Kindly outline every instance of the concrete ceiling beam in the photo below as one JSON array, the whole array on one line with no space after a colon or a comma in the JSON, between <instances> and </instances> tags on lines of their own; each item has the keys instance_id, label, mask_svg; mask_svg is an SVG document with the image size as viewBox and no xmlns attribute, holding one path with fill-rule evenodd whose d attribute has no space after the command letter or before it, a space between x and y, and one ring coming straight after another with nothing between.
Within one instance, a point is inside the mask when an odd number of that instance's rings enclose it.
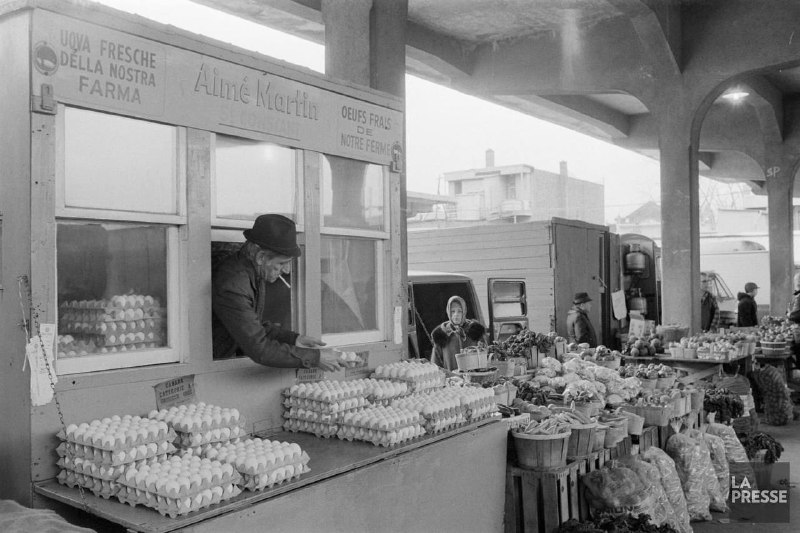
<instances>
[{"instance_id":1,"label":"concrete ceiling beam","mask_svg":"<svg viewBox=\"0 0 800 533\"><path fill-rule=\"evenodd\" d=\"M784 122L783 99L781 92L763 76L756 76L740 82L751 89L752 93L747 99L747 103L752 106L757 115L765 143L781 143L783 139L783 128Z\"/></svg>"},{"instance_id":2,"label":"concrete ceiling beam","mask_svg":"<svg viewBox=\"0 0 800 533\"><path fill-rule=\"evenodd\" d=\"M424 65L413 73L432 81L449 81L466 79L474 69L474 54L475 46L454 38L444 36L409 20L406 27L406 50L409 58ZM410 61L408 65L412 67L416 64Z\"/></svg>"},{"instance_id":3,"label":"concrete ceiling beam","mask_svg":"<svg viewBox=\"0 0 800 533\"><path fill-rule=\"evenodd\" d=\"M628 135L630 127L628 116L624 114L583 96L577 95L542 95L542 98L564 108L568 108L578 114L606 124L608 132L612 132L612 138L624 137Z\"/></svg>"},{"instance_id":4,"label":"concrete ceiling beam","mask_svg":"<svg viewBox=\"0 0 800 533\"><path fill-rule=\"evenodd\" d=\"M609 4L630 20L632 26L647 55L652 61L658 71L667 76L680 76L681 36L680 3L673 0L607 0Z\"/></svg>"}]
</instances>

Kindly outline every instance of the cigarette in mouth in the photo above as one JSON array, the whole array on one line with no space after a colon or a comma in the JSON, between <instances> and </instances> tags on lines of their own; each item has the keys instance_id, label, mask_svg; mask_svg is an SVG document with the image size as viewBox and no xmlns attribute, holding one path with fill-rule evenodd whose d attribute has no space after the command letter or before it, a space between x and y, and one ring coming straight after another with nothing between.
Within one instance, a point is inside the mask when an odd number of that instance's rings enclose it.
<instances>
[{"instance_id":1,"label":"cigarette in mouth","mask_svg":"<svg viewBox=\"0 0 800 533\"><path fill-rule=\"evenodd\" d=\"M285 284L287 288L291 289L292 288L290 283L286 281L286 279L281 275L279 275L278 279L279 279Z\"/></svg>"}]
</instances>

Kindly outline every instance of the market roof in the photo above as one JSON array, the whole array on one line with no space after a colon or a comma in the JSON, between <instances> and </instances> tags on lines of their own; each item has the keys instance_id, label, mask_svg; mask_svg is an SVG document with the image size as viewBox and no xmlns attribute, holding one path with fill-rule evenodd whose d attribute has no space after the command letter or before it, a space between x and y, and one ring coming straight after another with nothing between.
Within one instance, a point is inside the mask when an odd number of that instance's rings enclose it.
<instances>
[{"instance_id":1,"label":"market roof","mask_svg":"<svg viewBox=\"0 0 800 533\"><path fill-rule=\"evenodd\" d=\"M659 93L678 86L702 92L704 120L700 134L700 169L704 175L725 181L746 181L758 192L763 192L767 152L793 134L800 84L800 36L795 36L796 21L800 19L800 3L791 0L539 0L408 0L406 35L407 70L412 74L611 142L657 159L659 155L659 126L651 110L660 104ZM195 0L201 3L314 41L325 42L320 0ZM722 93L747 92L746 97L719 98Z\"/></svg>"}]
</instances>

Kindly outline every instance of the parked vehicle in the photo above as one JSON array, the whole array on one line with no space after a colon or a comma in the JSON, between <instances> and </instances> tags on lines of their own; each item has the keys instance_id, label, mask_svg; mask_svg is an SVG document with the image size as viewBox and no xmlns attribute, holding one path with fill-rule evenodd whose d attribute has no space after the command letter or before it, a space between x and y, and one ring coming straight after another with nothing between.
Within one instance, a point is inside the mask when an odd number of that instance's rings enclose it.
<instances>
[{"instance_id":1,"label":"parked vehicle","mask_svg":"<svg viewBox=\"0 0 800 533\"><path fill-rule=\"evenodd\" d=\"M614 344L619 323L613 319L610 293L621 288L619 237L606 227L574 220L555 218L551 220L519 223L493 223L463 227L408 230L408 261L410 269L429 270L458 273L469 276L474 283L482 315L491 319L490 329L495 336L513 333L517 328L510 319L498 327L498 313L508 316L517 311L526 318L530 329L539 332L555 331L566 337L566 318L576 292L587 292L594 302L590 315L601 343ZM516 280L525 284L524 292L502 285L502 280Z\"/></svg>"}]
</instances>

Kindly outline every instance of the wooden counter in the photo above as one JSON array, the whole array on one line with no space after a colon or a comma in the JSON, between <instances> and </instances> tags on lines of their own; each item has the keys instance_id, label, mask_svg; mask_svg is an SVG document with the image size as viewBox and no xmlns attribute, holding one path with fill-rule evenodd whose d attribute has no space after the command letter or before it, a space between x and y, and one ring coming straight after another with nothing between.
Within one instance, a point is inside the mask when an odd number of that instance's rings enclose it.
<instances>
[{"instance_id":1,"label":"wooden counter","mask_svg":"<svg viewBox=\"0 0 800 533\"><path fill-rule=\"evenodd\" d=\"M123 504L114 498L107 500L97 497L86 491L87 512L121 525L131 531L162 533L189 529L193 532L300 531L306 532L363 531L503 531L503 517L507 427L494 418L477 422L445 433L420 438L407 444L390 448L376 447L369 443L317 438L310 434L282 432L268 437L273 440L296 442L309 454L311 471L297 480L258 492L245 491L232 500L173 519L163 516L153 509ZM84 508L79 491L50 480L35 484L35 491L39 494L80 509Z\"/></svg>"}]
</instances>

